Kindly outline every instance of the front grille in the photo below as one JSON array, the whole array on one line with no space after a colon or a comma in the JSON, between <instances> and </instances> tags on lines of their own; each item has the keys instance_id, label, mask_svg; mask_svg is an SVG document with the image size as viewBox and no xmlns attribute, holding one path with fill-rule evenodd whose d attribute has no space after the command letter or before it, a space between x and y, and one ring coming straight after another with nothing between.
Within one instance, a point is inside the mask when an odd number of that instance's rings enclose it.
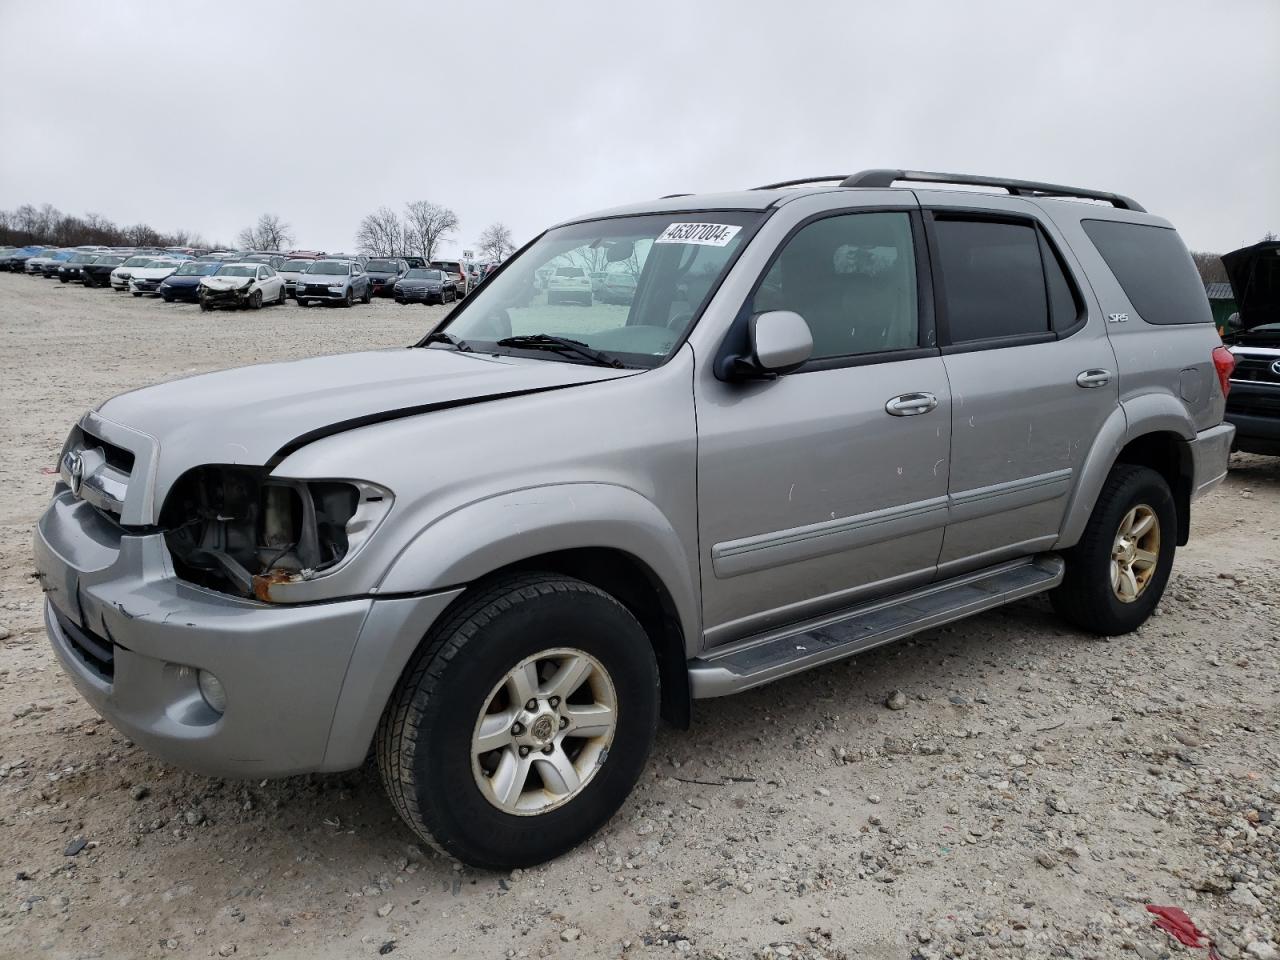
<instances>
[{"instance_id":1,"label":"front grille","mask_svg":"<svg viewBox=\"0 0 1280 960\"><path fill-rule=\"evenodd\" d=\"M1247 382L1269 383L1280 384L1280 374L1272 368L1279 358L1273 357L1254 357L1236 353L1236 366L1231 379Z\"/></svg>"},{"instance_id":2,"label":"front grille","mask_svg":"<svg viewBox=\"0 0 1280 960\"><path fill-rule=\"evenodd\" d=\"M83 447L91 447L95 446L101 448L108 464L115 469L126 474L131 474L134 466L135 460L133 453L121 447L109 443L81 428L80 429L84 442Z\"/></svg>"},{"instance_id":3,"label":"front grille","mask_svg":"<svg viewBox=\"0 0 1280 960\"><path fill-rule=\"evenodd\" d=\"M112 683L114 676L114 644L108 639L102 638L78 626L54 607L54 614L58 624L72 651L87 668L102 680Z\"/></svg>"}]
</instances>

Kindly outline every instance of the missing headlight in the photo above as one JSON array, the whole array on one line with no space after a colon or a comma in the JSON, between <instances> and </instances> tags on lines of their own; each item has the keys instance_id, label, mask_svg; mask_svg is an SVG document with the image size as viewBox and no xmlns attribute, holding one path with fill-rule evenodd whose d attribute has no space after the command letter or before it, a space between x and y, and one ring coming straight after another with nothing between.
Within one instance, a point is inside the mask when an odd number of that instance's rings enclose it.
<instances>
[{"instance_id":1,"label":"missing headlight","mask_svg":"<svg viewBox=\"0 0 1280 960\"><path fill-rule=\"evenodd\" d=\"M313 579L339 567L370 534L390 507L391 495L385 489L363 481L307 481L270 477L264 469L235 466L204 466L188 472L178 481L166 502L160 518L177 573L186 580L219 590L266 601L280 599L273 595L279 585Z\"/></svg>"}]
</instances>

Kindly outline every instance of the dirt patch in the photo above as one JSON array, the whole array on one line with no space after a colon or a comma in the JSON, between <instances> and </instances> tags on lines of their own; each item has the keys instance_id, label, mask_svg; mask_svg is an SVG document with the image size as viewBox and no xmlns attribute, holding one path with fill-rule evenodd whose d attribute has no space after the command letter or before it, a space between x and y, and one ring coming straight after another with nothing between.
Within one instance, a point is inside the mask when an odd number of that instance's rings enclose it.
<instances>
[{"instance_id":1,"label":"dirt patch","mask_svg":"<svg viewBox=\"0 0 1280 960\"><path fill-rule=\"evenodd\" d=\"M225 314L0 273L0 483L0 840L0 956L231 956L581 957L682 955L696 957L1158 957L1182 950L1152 925L1145 903L1182 905L1227 957L1271 958L1280 929L1280 782L1280 459L1237 457L1226 485L1196 506L1192 544L1181 551L1160 613L1135 635L1106 642L1064 629L1042 601L1026 602L733 698L696 704L693 731L662 730L641 786L617 817L584 847L541 868L503 876L461 868L423 849L391 810L371 770L261 782L214 781L155 762L95 716L62 675L40 628L40 589L31 575L30 532L51 488L49 469L71 424L86 408L133 386L224 366L411 343L444 311L380 301L350 310L285 307Z\"/></svg>"}]
</instances>

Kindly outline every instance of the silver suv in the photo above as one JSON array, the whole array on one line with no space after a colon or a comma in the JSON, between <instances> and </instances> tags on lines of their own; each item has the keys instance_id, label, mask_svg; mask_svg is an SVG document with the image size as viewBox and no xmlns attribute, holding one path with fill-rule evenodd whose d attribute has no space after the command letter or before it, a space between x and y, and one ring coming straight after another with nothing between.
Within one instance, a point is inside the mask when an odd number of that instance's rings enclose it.
<instances>
[{"instance_id":1,"label":"silver suv","mask_svg":"<svg viewBox=\"0 0 1280 960\"><path fill-rule=\"evenodd\" d=\"M120 731L160 757L209 775L255 777L357 768L372 751L395 808L421 837L464 862L502 869L547 860L587 838L619 808L644 768L659 715L686 726L694 699L732 694L1041 592L1071 624L1102 635L1134 631L1157 605L1189 529L1191 501L1224 478L1234 429L1222 419L1232 357L1220 344L1192 261L1172 227L1123 196L1030 182L895 170L641 203L559 224L507 262L417 346L222 371L121 394L84 415L66 440L52 502L37 525L35 551L53 649L81 694ZM633 278L630 302L548 306L534 278L560 266ZM998 187L1000 194L921 186L926 182Z\"/></svg>"}]
</instances>

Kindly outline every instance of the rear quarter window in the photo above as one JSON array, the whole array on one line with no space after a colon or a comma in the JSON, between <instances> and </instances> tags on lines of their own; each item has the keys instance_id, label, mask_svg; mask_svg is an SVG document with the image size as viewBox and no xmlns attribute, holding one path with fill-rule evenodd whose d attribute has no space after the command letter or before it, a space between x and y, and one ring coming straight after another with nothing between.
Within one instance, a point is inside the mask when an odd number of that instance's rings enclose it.
<instances>
[{"instance_id":1,"label":"rear quarter window","mask_svg":"<svg viewBox=\"0 0 1280 960\"><path fill-rule=\"evenodd\" d=\"M1163 227L1106 220L1083 220L1082 227L1120 284L1134 309L1142 320L1154 324L1212 323L1212 317L1205 291L1190 255L1175 230Z\"/></svg>"}]
</instances>

